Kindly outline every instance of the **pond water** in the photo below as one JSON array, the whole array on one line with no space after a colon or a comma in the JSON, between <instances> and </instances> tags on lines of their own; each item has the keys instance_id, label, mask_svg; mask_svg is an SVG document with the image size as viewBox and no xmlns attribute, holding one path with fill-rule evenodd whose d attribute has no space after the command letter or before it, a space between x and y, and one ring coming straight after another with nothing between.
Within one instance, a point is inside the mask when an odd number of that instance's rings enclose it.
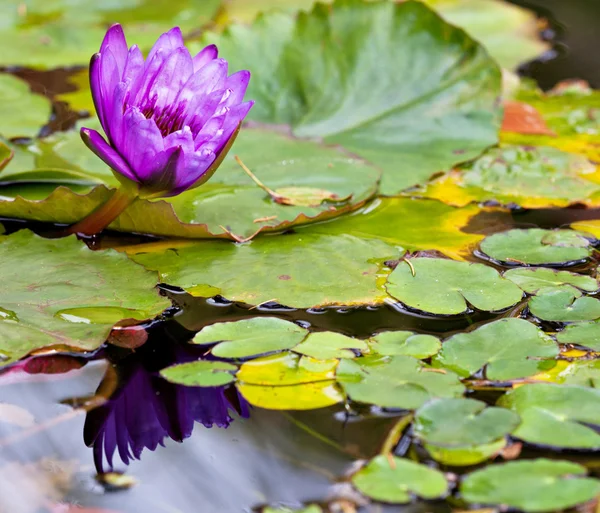
<instances>
[{"instance_id":1,"label":"pond water","mask_svg":"<svg viewBox=\"0 0 600 513\"><path fill-rule=\"evenodd\" d=\"M400 506L367 500L349 481L362 463L375 457L390 441L390 435L411 409L344 399L314 409L278 411L251 404L232 382L208 387L182 385L158 375L165 367L202 360L213 361L213 345L189 345L191 340L206 327L226 322L275 317L294 323L311 333L338 333L364 341L384 332L407 331L445 339L489 325L494 321L524 319L547 333L559 332L572 320L562 321L555 310L534 315L524 298L497 308L478 308L477 299L469 299L463 312L432 311L409 299L380 301L372 306L287 307L275 301L232 301L220 294L202 296L197 289L206 285L200 278L188 287L185 265L156 268L149 262L158 243L157 258L183 255L196 265L199 258L187 244L161 245L162 236L127 234L108 230L97 236L82 238L92 252L115 248L160 275L159 294L173 305L154 319L113 330L108 343L80 354L61 347L42 350L1 370L0 379L0 441L0 513L219 512L262 512L267 506L297 508L310 504L323 506L313 513L449 512L475 508L487 502L465 501L457 487L461 476L486 466L486 461L464 466L449 465L430 455L412 427L398 433L387 456L410 459L436 469L448 479L448 493L428 496L409 487L413 500ZM516 229L559 229L600 219L599 204L532 209L507 202L511 208L500 207L498 201L483 198L477 210L451 231L470 243L444 243L444 229L428 233L427 215L418 226L432 242L415 244L394 241L393 247L409 247L409 260L418 263L448 254L502 272L515 268L515 260L476 248L482 238ZM539 2L514 0L547 17L555 45L543 58L520 65L520 71L547 90L563 79L580 78L600 87L599 62L592 50L600 8L598 2ZM52 118L37 136L42 138L72 128L89 114L77 104L64 101L64 95L78 91L73 83L85 68L42 70L26 67L7 70L53 100ZM514 436L504 449L517 451L514 456L497 450L505 460L538 458L563 459L583 464L591 476L599 477L598 447L554 446L540 442L522 443ZM347 235L342 220L292 227L279 237L362 236L379 204L367 203L348 215ZM461 378L469 378L467 396L492 406L514 385L514 377L489 378L481 365ZM581 278L596 277L598 239L591 237L584 242L588 256L547 263L548 268L571 271ZM0 210L6 236L26 228L52 241L68 222L19 221ZM27 185L29 200L44 199L57 183L23 183L11 178L2 183L2 199L19 197ZM376 256L367 262L376 263L380 285L406 258L400 253L384 262ZM561 347L565 362L581 357L582 343ZM418 357L426 362L429 373L447 374L432 364L434 353ZM86 195L92 186L84 180L71 186L73 191ZM597 300L598 289L583 289L583 299ZM11 138L16 148L29 146L32 139ZM442 225L451 214L450 209L430 222ZM353 353L348 360L363 353L362 348L338 346ZM265 249L262 268L276 263ZM599 432L596 421L582 419L583 425ZM425 209L435 199L417 199L419 207ZM577 244L559 240L554 246L574 248ZM251 359L244 355L234 361L245 365ZM413 226L402 218L393 227ZM590 350L582 358L594 360L597 354ZM237 267L240 273L254 273L252 268ZM580 511L592 511L587 500ZM384 199L382 209L396 201ZM539 353L534 359L558 355ZM233 296L246 297L233 287ZM381 233L376 239L391 242ZM575 295L564 309L573 307ZM337 266L334 258L325 266Z\"/></svg>"}]
</instances>

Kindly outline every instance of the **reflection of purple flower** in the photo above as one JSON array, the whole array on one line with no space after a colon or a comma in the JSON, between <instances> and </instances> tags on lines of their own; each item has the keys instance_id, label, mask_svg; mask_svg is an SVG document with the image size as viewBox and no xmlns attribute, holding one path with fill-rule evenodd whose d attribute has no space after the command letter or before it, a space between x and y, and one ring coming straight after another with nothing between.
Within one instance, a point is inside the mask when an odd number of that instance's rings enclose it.
<instances>
[{"instance_id":1,"label":"reflection of purple flower","mask_svg":"<svg viewBox=\"0 0 600 513\"><path fill-rule=\"evenodd\" d=\"M90 84L96 110L108 142L97 131L87 128L81 130L82 139L96 154L118 174L141 187L143 193L150 196L171 196L201 184L210 178L227 152L238 127L252 106L253 102L242 102L251 76L248 71L241 71L228 76L228 62L217 57L217 48L213 45L206 47L193 58L185 47L180 29L176 27L159 37L145 60L136 44L129 49L122 29L118 23L109 29L98 53L93 56L90 65Z\"/></svg>"},{"instance_id":2,"label":"reflection of purple flower","mask_svg":"<svg viewBox=\"0 0 600 513\"><path fill-rule=\"evenodd\" d=\"M144 448L154 450L168 438L181 442L192 434L195 420L207 427L227 427L232 420L228 410L234 410L244 417L248 417L248 407L236 390L223 387L200 388L177 385L165 381L156 373L148 370L136 355L132 355L118 366L119 385L105 404L87 413L84 429L84 440L87 446L93 446L95 466L100 473L104 471L104 454L111 469L114 455L117 450L121 460L127 465L131 459L139 459ZM187 352L179 351L177 362L194 360Z\"/></svg>"}]
</instances>

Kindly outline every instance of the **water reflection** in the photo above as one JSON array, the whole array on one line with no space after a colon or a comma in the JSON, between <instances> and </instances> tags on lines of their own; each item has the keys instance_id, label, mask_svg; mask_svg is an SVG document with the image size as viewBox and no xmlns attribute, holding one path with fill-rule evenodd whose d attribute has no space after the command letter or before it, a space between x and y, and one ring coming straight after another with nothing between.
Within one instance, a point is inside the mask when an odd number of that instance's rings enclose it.
<instances>
[{"instance_id":1,"label":"water reflection","mask_svg":"<svg viewBox=\"0 0 600 513\"><path fill-rule=\"evenodd\" d=\"M236 412L243 417L249 417L248 405L233 387L187 387L170 383L159 377L158 370L171 365L201 359L207 349L178 343L155 335L150 337L146 344L134 352L124 351L118 348L109 348L106 355L113 365L108 367L96 394L107 398L103 405L88 411L84 426L84 442L93 448L95 466L99 473L113 469L115 453L126 466L133 459L139 459L144 449L154 450L169 438L181 442L191 436L196 421L208 428L215 426L222 428L228 427L232 420L231 412Z\"/></svg>"}]
</instances>

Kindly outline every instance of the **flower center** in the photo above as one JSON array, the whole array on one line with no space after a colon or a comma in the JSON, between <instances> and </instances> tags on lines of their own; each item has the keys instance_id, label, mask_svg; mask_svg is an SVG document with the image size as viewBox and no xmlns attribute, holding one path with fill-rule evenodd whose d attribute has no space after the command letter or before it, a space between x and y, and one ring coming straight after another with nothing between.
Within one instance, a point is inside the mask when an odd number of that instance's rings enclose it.
<instances>
[{"instance_id":1,"label":"flower center","mask_svg":"<svg viewBox=\"0 0 600 513\"><path fill-rule=\"evenodd\" d=\"M162 108L156 106L157 98L156 94L152 99L139 109L147 119L153 119L161 133L164 137L183 128L186 115L185 109L187 102L183 101L175 105L167 105Z\"/></svg>"}]
</instances>

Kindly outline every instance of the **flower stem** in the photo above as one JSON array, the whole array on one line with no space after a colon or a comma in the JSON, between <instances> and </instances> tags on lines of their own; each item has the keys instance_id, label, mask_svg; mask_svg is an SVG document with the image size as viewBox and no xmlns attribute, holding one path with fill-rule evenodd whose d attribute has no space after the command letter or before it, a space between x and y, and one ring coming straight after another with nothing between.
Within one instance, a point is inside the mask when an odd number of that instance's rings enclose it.
<instances>
[{"instance_id":1,"label":"flower stem","mask_svg":"<svg viewBox=\"0 0 600 513\"><path fill-rule=\"evenodd\" d=\"M98 207L82 220L70 226L66 231L67 234L74 234L93 235L98 233L103 230L113 222L123 211L137 199L138 195L138 189L126 186L122 186L115 190L112 196L103 204Z\"/></svg>"},{"instance_id":2,"label":"flower stem","mask_svg":"<svg viewBox=\"0 0 600 513\"><path fill-rule=\"evenodd\" d=\"M409 414L400 418L394 425L389 432L384 442L380 451L380 454L388 456L392 454L402 435L404 431L413 420L414 416L413 414Z\"/></svg>"}]
</instances>

